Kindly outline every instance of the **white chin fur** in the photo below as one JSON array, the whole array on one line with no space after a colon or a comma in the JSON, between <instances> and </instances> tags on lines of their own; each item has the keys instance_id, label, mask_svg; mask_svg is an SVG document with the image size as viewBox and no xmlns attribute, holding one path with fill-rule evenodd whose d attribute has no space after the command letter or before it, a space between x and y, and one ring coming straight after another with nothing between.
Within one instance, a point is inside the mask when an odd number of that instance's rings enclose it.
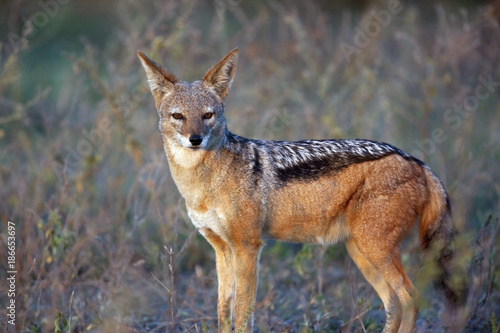
<instances>
[{"instance_id":1,"label":"white chin fur","mask_svg":"<svg viewBox=\"0 0 500 333\"><path fill-rule=\"evenodd\" d=\"M179 142L169 141L165 147L167 151L167 156L174 162L180 166L187 169L197 166L202 160L204 154L202 149L190 149L183 146L178 143Z\"/></svg>"}]
</instances>

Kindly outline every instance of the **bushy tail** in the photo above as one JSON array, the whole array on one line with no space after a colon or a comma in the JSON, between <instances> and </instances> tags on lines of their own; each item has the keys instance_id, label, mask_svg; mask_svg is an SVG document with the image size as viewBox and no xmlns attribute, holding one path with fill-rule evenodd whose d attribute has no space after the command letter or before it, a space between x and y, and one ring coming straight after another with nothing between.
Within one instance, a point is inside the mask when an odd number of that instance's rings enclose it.
<instances>
[{"instance_id":1,"label":"bushy tail","mask_svg":"<svg viewBox=\"0 0 500 333\"><path fill-rule=\"evenodd\" d=\"M430 169L425 168L428 191L428 201L422 212L419 229L419 233L422 249L426 252L433 254L437 265L440 271L435 282L435 286L442 291L446 299L447 306L451 309L455 309L460 304L464 302L466 297L466 287L460 287L452 286L451 281L453 267L452 263L454 256L453 241L455 234L451 219L452 212L449 200L446 191L438 178L434 175Z\"/></svg>"}]
</instances>

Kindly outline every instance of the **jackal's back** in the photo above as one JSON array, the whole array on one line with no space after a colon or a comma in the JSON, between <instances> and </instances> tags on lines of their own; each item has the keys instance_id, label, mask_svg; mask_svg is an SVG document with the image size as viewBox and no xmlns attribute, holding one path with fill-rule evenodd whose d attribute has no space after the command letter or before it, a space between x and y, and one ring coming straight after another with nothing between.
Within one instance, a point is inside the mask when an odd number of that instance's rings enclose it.
<instances>
[{"instance_id":1,"label":"jackal's back","mask_svg":"<svg viewBox=\"0 0 500 333\"><path fill-rule=\"evenodd\" d=\"M310 181L328 175L337 173L356 164L378 160L391 155L396 155L401 157L405 160L423 167L424 163L403 151L389 144L377 141L357 139L341 140L312 140L290 141L252 140L228 133L228 145L237 146L236 150L244 155L248 163L250 163L257 176L261 175L259 171L265 171L266 180L270 180L277 185L284 186L290 182ZM235 150L233 147L228 149Z\"/></svg>"}]
</instances>

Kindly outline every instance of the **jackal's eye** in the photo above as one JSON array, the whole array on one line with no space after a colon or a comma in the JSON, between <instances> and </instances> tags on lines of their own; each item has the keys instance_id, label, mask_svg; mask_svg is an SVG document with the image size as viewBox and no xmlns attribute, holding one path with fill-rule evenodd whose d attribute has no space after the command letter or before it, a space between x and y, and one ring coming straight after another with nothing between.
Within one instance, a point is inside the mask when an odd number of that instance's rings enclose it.
<instances>
[{"instance_id":1,"label":"jackal's eye","mask_svg":"<svg viewBox=\"0 0 500 333\"><path fill-rule=\"evenodd\" d=\"M203 118L205 119L209 119L212 118L213 114L212 112L207 112L203 114Z\"/></svg>"},{"instance_id":2,"label":"jackal's eye","mask_svg":"<svg viewBox=\"0 0 500 333\"><path fill-rule=\"evenodd\" d=\"M173 118L178 120L183 119L183 115L180 113L173 113L172 116Z\"/></svg>"}]
</instances>

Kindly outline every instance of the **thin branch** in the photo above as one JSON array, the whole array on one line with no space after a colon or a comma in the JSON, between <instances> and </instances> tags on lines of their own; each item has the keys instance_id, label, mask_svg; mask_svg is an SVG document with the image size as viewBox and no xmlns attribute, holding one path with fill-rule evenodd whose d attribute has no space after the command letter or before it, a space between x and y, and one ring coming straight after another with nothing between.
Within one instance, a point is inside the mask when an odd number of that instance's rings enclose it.
<instances>
[{"instance_id":1,"label":"thin branch","mask_svg":"<svg viewBox=\"0 0 500 333\"><path fill-rule=\"evenodd\" d=\"M154 275L155 274L151 272L152 275L157 282L166 290L167 290L168 293L171 294L170 290Z\"/></svg>"},{"instance_id":2,"label":"thin branch","mask_svg":"<svg viewBox=\"0 0 500 333\"><path fill-rule=\"evenodd\" d=\"M349 258L348 265L348 271L349 277L348 279L350 287L351 295L351 299L357 316L352 319L352 320L347 323L349 323L357 319L359 320L361 327L363 332L366 333L366 330L362 321L360 317L362 315L359 313L359 309L357 305L355 300L354 289L355 289L352 277L351 265L351 261Z\"/></svg>"}]
</instances>

